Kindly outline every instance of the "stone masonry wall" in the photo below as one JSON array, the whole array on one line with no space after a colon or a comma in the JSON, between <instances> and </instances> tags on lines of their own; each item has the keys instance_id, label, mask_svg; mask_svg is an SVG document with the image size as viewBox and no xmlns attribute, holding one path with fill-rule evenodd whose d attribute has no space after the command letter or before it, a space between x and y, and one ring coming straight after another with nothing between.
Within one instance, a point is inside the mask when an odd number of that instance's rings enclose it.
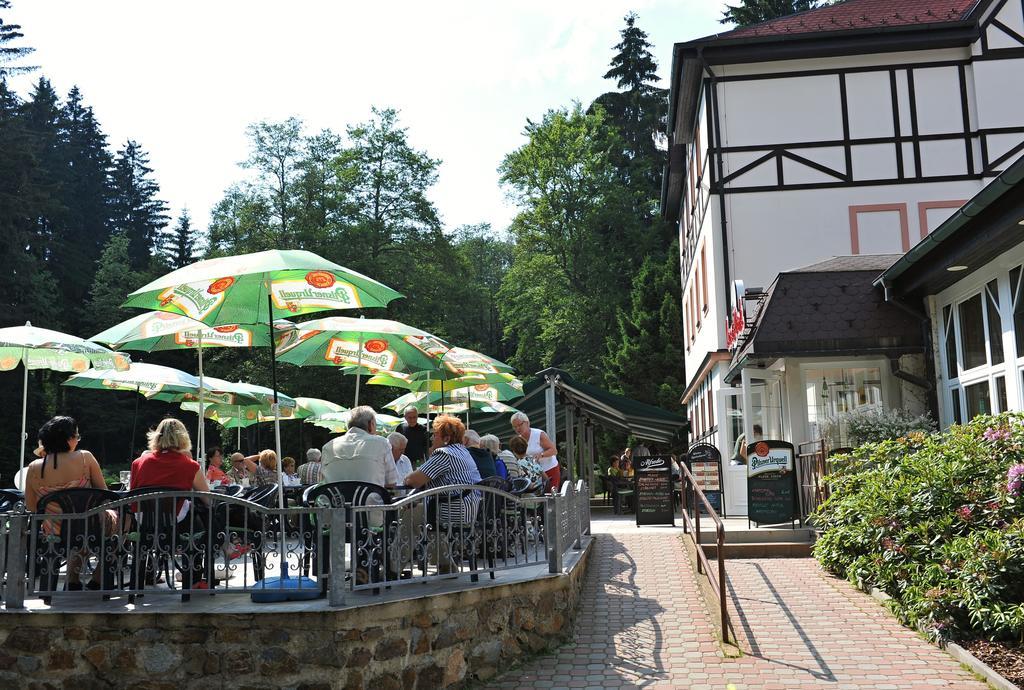
<instances>
[{"instance_id":1,"label":"stone masonry wall","mask_svg":"<svg viewBox=\"0 0 1024 690\"><path fill-rule=\"evenodd\" d=\"M587 553L569 575L342 610L290 612L269 604L264 612L245 614L0 612L0 687L87 690L94 688L127 687L175 690L222 687L326 689L330 688L417 689L455 687L491 678L523 656L554 648L570 634L586 567Z\"/></svg>"}]
</instances>

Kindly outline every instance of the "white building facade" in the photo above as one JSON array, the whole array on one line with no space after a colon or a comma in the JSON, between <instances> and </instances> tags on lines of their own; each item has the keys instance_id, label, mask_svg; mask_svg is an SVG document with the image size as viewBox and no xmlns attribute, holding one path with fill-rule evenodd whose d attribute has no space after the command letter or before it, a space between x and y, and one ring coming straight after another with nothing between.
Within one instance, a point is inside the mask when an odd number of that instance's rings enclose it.
<instances>
[{"instance_id":1,"label":"white building facade","mask_svg":"<svg viewBox=\"0 0 1024 690\"><path fill-rule=\"evenodd\" d=\"M745 303L738 281L748 289L769 286L779 273L835 256L904 253L929 234L1024 151L1024 8L1021 0L894 0L881 16L871 0L850 0L841 4L675 46L670 103L670 161L663 190L662 215L679 224L687 385L683 399L691 425L691 441L717 444L725 459L732 457L739 433L751 438L757 423L765 436L800 444L815 432L809 423L785 419L783 400L813 399L813 379L824 371L838 371L841 379L872 381L873 393L858 398L893 407L904 402L883 392L898 390L883 362L869 367L846 360L816 362L812 374L768 371L758 375L753 397L724 383L732 363L731 349L743 327L733 307ZM726 471L727 511L744 513L745 474Z\"/></svg>"}]
</instances>

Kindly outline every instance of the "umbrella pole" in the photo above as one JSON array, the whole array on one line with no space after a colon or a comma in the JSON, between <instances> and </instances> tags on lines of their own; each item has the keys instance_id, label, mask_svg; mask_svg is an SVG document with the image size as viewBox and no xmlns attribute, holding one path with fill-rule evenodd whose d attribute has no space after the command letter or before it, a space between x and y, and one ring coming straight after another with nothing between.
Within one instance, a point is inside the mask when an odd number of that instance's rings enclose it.
<instances>
[{"instance_id":1,"label":"umbrella pole","mask_svg":"<svg viewBox=\"0 0 1024 690\"><path fill-rule=\"evenodd\" d=\"M268 307L268 327L269 331L272 366L273 405L275 448L277 456L278 507L283 510L285 506L283 486L282 455L279 420L280 416L276 375L276 351L273 327L273 315L272 298L268 285L267 301ZM286 577L286 556L287 552L285 538L286 520L281 515L281 577Z\"/></svg>"},{"instance_id":2,"label":"umbrella pole","mask_svg":"<svg viewBox=\"0 0 1024 690\"><path fill-rule=\"evenodd\" d=\"M134 451L134 442L136 435L136 430L140 392L140 385L137 385L133 418L132 433L129 442L129 450L128 459L130 463L133 459Z\"/></svg>"},{"instance_id":3,"label":"umbrella pole","mask_svg":"<svg viewBox=\"0 0 1024 690\"><path fill-rule=\"evenodd\" d=\"M22 354L22 363L24 368L23 387L23 396L21 428L20 446L19 463L20 463L19 472L24 469L25 463L25 453L27 438L26 423L27 425L27 400L28 376L27 349L23 347Z\"/></svg>"},{"instance_id":4,"label":"umbrella pole","mask_svg":"<svg viewBox=\"0 0 1024 690\"><path fill-rule=\"evenodd\" d=\"M355 391L355 396L353 408L358 407L359 403L359 397L361 377L361 356L363 348L363 340L364 336L362 332L360 334L357 355L357 375Z\"/></svg>"},{"instance_id":5,"label":"umbrella pole","mask_svg":"<svg viewBox=\"0 0 1024 690\"><path fill-rule=\"evenodd\" d=\"M241 428L242 430L241 421L241 405L238 405L238 413L235 419L238 421L237 432L237 446L236 450L241 450Z\"/></svg>"},{"instance_id":6,"label":"umbrella pole","mask_svg":"<svg viewBox=\"0 0 1024 690\"><path fill-rule=\"evenodd\" d=\"M200 386L199 391L199 421L197 433L199 448L199 463L204 474L206 470L205 463L205 434L204 411L204 386L203 363L202 332L200 327L198 338L198 366L199 382Z\"/></svg>"}]
</instances>

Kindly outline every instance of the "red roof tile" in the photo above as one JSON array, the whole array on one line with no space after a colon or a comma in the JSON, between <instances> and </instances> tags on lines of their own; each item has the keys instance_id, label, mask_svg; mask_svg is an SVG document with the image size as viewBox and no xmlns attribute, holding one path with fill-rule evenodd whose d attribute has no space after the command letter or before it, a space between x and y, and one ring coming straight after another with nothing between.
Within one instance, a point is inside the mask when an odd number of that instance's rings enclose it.
<instances>
[{"instance_id":1,"label":"red roof tile","mask_svg":"<svg viewBox=\"0 0 1024 690\"><path fill-rule=\"evenodd\" d=\"M719 34L714 38L725 39L773 36L866 29L877 29L965 20L980 0L847 0L837 4L795 14Z\"/></svg>"}]
</instances>

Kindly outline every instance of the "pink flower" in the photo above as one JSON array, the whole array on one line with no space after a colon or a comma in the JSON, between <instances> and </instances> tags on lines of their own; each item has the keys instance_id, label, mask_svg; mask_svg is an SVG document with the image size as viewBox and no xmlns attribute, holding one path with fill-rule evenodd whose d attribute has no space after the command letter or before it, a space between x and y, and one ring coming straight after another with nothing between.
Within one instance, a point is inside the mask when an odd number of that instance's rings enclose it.
<instances>
[{"instance_id":1,"label":"pink flower","mask_svg":"<svg viewBox=\"0 0 1024 690\"><path fill-rule=\"evenodd\" d=\"M988 441L993 442L1010 439L1011 435L1009 430L1004 428L996 428L988 427L983 434L983 438Z\"/></svg>"},{"instance_id":2,"label":"pink flower","mask_svg":"<svg viewBox=\"0 0 1024 690\"><path fill-rule=\"evenodd\" d=\"M957 511L957 513L962 519L966 521L971 519L973 512L971 507L966 505L960 507Z\"/></svg>"},{"instance_id":3,"label":"pink flower","mask_svg":"<svg viewBox=\"0 0 1024 690\"><path fill-rule=\"evenodd\" d=\"M1007 492L1012 495L1020 495L1024 486L1024 464L1017 464L1010 467L1007 474Z\"/></svg>"}]
</instances>

